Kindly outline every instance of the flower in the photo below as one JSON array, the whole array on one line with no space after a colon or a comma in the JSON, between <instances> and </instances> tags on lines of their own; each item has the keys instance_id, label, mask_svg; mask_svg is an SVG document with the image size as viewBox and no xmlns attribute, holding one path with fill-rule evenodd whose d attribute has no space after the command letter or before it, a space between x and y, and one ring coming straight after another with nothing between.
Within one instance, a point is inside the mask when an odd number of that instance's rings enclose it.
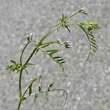
<instances>
[{"instance_id":1,"label":"flower","mask_svg":"<svg viewBox=\"0 0 110 110\"><path fill-rule=\"evenodd\" d=\"M79 12L84 13L82 14L88 15L87 11L86 13L87 8L84 7L80 9Z\"/></svg>"},{"instance_id":2,"label":"flower","mask_svg":"<svg viewBox=\"0 0 110 110\"><path fill-rule=\"evenodd\" d=\"M63 42L61 42L61 39L57 39L56 41L61 45L63 45Z\"/></svg>"},{"instance_id":3,"label":"flower","mask_svg":"<svg viewBox=\"0 0 110 110\"><path fill-rule=\"evenodd\" d=\"M72 46L70 41L65 41L67 42L64 42L66 48L71 48Z\"/></svg>"},{"instance_id":4,"label":"flower","mask_svg":"<svg viewBox=\"0 0 110 110\"><path fill-rule=\"evenodd\" d=\"M27 39L28 41L32 41L33 34L31 32L28 36L27 34Z\"/></svg>"}]
</instances>

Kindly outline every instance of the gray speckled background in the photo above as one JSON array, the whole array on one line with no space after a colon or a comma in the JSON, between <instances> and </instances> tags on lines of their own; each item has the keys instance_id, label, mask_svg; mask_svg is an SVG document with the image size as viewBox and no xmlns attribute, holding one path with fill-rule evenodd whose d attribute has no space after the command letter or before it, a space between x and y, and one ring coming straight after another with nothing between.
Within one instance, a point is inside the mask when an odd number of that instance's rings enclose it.
<instances>
[{"instance_id":1,"label":"gray speckled background","mask_svg":"<svg viewBox=\"0 0 110 110\"><path fill-rule=\"evenodd\" d=\"M37 100L36 104L33 103L33 97L31 97L21 105L21 110L110 110L110 35L110 0L0 0L0 110L16 110L18 102L18 74L14 73L10 74L5 71L5 65L10 64L8 60L13 59L19 62L20 53L22 49L26 42L26 35L32 32L36 40L40 40L41 37L48 31L48 27L58 23L60 17L62 13L67 13L65 14L70 15L78 10L82 7L86 7L89 13L89 17L82 14L76 16L71 19L75 22L83 21L87 21L93 19L96 23L100 24L101 29L95 33L96 38L99 45L99 48L97 52L94 57L92 55L90 62L86 64L85 63L86 58L88 53L88 41L83 32L76 26L71 26L71 36L65 29L61 29L53 33L48 39L53 40L59 38L63 40L68 40L72 41L73 49L66 49L61 46L61 54L63 55L67 62L65 66L65 72L61 74L59 66L47 57L44 59L41 52L38 56L34 56L31 62L38 63L33 67L29 69L30 75L23 75L23 87L25 88L29 82L29 79L42 74L43 78L43 85L45 89L48 84L54 81L56 82L55 87L60 88L66 89L69 95L67 103L63 108L58 108L57 103L63 104L62 103L63 98L59 98L59 95L55 95L56 93L50 94L49 100L48 104L46 101L44 95L41 95ZM24 57L24 61L35 46L32 43L32 47L28 47L28 51L25 52L26 56ZM36 83L34 86L36 87Z\"/></svg>"}]
</instances>

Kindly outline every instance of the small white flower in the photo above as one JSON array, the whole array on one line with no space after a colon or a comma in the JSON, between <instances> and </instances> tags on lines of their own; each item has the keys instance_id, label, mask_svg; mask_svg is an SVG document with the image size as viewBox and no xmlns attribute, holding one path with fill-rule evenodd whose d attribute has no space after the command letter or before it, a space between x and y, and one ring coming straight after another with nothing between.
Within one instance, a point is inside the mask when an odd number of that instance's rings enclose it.
<instances>
[{"instance_id":1,"label":"small white flower","mask_svg":"<svg viewBox=\"0 0 110 110\"><path fill-rule=\"evenodd\" d=\"M33 34L31 32L28 36L27 34L27 39L28 41L32 41Z\"/></svg>"},{"instance_id":2,"label":"small white flower","mask_svg":"<svg viewBox=\"0 0 110 110\"><path fill-rule=\"evenodd\" d=\"M29 36L33 36L33 33L30 33Z\"/></svg>"},{"instance_id":3,"label":"small white flower","mask_svg":"<svg viewBox=\"0 0 110 110\"><path fill-rule=\"evenodd\" d=\"M86 7L82 7L80 10L84 11L88 9Z\"/></svg>"},{"instance_id":4,"label":"small white flower","mask_svg":"<svg viewBox=\"0 0 110 110\"><path fill-rule=\"evenodd\" d=\"M57 42L61 45L63 45L63 42L61 42L61 39L57 39Z\"/></svg>"},{"instance_id":5,"label":"small white flower","mask_svg":"<svg viewBox=\"0 0 110 110\"><path fill-rule=\"evenodd\" d=\"M86 12L87 8L86 7L82 7L79 11L82 13L85 13L83 14L88 15L87 10Z\"/></svg>"}]
</instances>

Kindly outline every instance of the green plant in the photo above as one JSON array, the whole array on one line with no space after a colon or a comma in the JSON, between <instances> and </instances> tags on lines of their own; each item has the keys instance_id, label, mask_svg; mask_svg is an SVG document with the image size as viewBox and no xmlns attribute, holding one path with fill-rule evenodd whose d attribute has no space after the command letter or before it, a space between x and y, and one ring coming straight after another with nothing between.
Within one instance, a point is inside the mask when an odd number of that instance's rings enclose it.
<instances>
[{"instance_id":1,"label":"green plant","mask_svg":"<svg viewBox=\"0 0 110 110\"><path fill-rule=\"evenodd\" d=\"M47 55L57 63L62 69L63 72L64 70L64 66L65 60L60 56L59 55L55 56L56 52L57 54L59 50L57 49L47 50L47 48L45 47L51 46L53 44L63 45L67 48L70 48L71 46L71 45L68 41L64 42L60 41L61 40L56 40L52 42L44 42L45 39L56 30L57 30L61 27L62 27L66 28L70 33L70 25L74 25L72 24L79 26L85 33L88 39L89 43L89 53L86 61L88 61L90 56L90 55L95 53L98 47L94 36L93 33L93 31L99 29L99 26L92 21L90 21L85 23L79 22L81 23L68 22L68 19L72 18L74 16L79 13L83 13L83 14L87 15L87 13L82 7L81 9L72 15L71 16L67 16L63 14L62 13L62 17L60 19L60 23L59 23L51 28L50 31L45 34L42 38L36 45L34 49L30 55L27 59L25 63L23 65L22 58L22 57L27 46L32 42L37 42L32 38L33 36L31 32L27 39L27 43L24 47L21 53L20 57L20 61L18 64L16 61L12 60L10 60L12 64L7 66L6 67L7 70L10 70L10 72L15 71L18 73L19 73L19 101L18 105L17 110L20 110L21 103L25 100L26 100L28 96L35 95L34 96L34 101L35 103L37 98L41 93L45 93L46 99L48 102L48 93L52 91L63 91L66 95L65 103L61 106L65 105L67 98L68 95L66 91L62 89L52 89L53 85L54 87L54 82L50 84L46 91L43 91L42 86L42 77L41 75L37 78L32 79L31 82L25 90L26 91L22 92L22 87L21 83L23 72L24 71L28 74L27 68L31 65L35 65L29 62L31 58L32 58L34 54L36 54L40 51L42 51L45 57L45 55ZM39 85L38 88L39 92L35 93L32 93L32 86L35 81L38 81ZM28 95L27 97L26 94L28 91Z\"/></svg>"}]
</instances>

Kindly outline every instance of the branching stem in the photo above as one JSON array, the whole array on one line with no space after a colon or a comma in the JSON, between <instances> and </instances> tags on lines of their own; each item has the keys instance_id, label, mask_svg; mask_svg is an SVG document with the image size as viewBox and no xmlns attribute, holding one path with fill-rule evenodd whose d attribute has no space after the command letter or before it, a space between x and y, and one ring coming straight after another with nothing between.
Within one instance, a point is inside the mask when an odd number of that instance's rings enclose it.
<instances>
[{"instance_id":1,"label":"branching stem","mask_svg":"<svg viewBox=\"0 0 110 110\"><path fill-rule=\"evenodd\" d=\"M28 58L24 64L23 66L22 64L22 67L20 71L19 78L19 96L20 98L23 97L24 96L27 91L27 88L24 94L23 95L23 96L22 95L22 89L21 85L22 73L25 67L32 57L37 50L38 53L39 47L42 43L44 39L45 40L49 35L62 26L62 25L60 22L58 25L51 30L45 35L43 37L36 46ZM21 65L22 63L22 56L24 51L29 43L27 43L22 52L21 55L20 60ZM20 110L21 101L19 99L19 102L17 110Z\"/></svg>"},{"instance_id":2,"label":"branching stem","mask_svg":"<svg viewBox=\"0 0 110 110\"><path fill-rule=\"evenodd\" d=\"M24 93L22 95L22 90L21 83L22 75L23 71L26 67L28 63L33 56L35 52L38 52L40 48L39 48L43 43L44 40L51 34L56 30L57 30L61 27L65 27L64 26L69 30L67 31L70 31L68 27L70 25L74 24L79 25L77 23L73 23L69 22L71 23L66 22L66 21L74 16L79 13L81 12L79 11L78 11L72 15L67 17L68 18L64 18L64 20L60 22L60 23L56 25L48 32L46 33L48 34L45 34L35 47L31 54L30 55L27 59L23 65L22 62L22 57L24 52L26 48L29 44L31 41L28 41L28 42L23 49L21 53L20 59L21 71L20 69L19 80L19 96L20 100L19 101L17 110L20 110L21 102L21 98L23 98L27 92L31 84L32 85L34 82L35 81L39 78L37 78L33 79L29 86L25 89ZM63 90L66 94L66 99L67 101L67 97L68 95L66 91L62 89L54 89L49 91L53 91L58 90L56 91L61 90ZM88 35L84 29L82 28L85 33L86 33L86 34L88 38ZM66 101L65 101L63 105L65 105ZM39 92L42 93L44 92ZM63 17L62 18L63 20Z\"/></svg>"}]
</instances>

